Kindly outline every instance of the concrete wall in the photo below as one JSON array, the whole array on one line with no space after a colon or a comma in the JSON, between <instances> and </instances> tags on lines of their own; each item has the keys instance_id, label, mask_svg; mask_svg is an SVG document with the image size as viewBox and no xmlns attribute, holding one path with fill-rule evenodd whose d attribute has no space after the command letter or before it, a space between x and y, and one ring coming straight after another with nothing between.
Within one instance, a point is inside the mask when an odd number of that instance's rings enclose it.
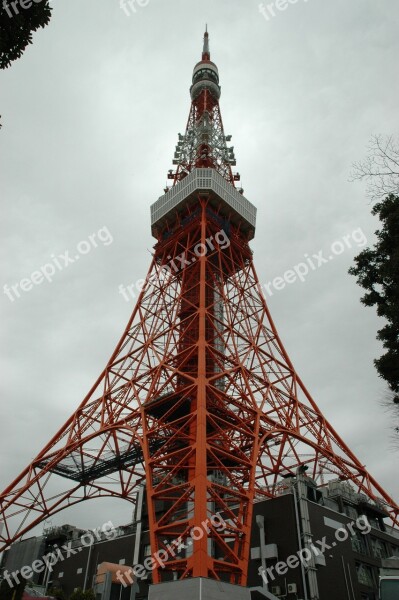
<instances>
[{"instance_id":1,"label":"concrete wall","mask_svg":"<svg viewBox=\"0 0 399 600\"><path fill-rule=\"evenodd\" d=\"M187 579L179 581L169 582L156 585L150 587L149 600L251 600L249 590L240 586L236 586L225 583L203 578L195 578L193 579Z\"/></svg>"}]
</instances>

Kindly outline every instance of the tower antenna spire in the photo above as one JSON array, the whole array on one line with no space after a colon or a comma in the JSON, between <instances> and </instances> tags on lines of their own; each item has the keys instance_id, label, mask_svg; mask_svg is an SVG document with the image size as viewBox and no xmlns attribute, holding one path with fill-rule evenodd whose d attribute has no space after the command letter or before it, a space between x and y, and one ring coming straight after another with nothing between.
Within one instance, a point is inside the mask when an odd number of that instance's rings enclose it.
<instances>
[{"instance_id":1,"label":"tower antenna spire","mask_svg":"<svg viewBox=\"0 0 399 600\"><path fill-rule=\"evenodd\" d=\"M204 35L204 39L202 56L202 60L210 60L209 40L209 36L207 28L207 23L206 26Z\"/></svg>"},{"instance_id":2,"label":"tower antenna spire","mask_svg":"<svg viewBox=\"0 0 399 600\"><path fill-rule=\"evenodd\" d=\"M173 162L177 166L176 171L170 170L167 177L174 182L172 187L184 178L196 168L208 168L215 169L235 188L235 182L240 180L239 173L233 174L231 167L236 164L234 150L234 146L227 146L227 142L231 140L231 135L225 135L219 105L221 90L219 83L219 73L216 65L210 58L208 24L205 27L203 50L201 60L194 65L190 94L192 102L185 134L179 134ZM167 186L165 192L169 191Z\"/></svg>"}]
</instances>

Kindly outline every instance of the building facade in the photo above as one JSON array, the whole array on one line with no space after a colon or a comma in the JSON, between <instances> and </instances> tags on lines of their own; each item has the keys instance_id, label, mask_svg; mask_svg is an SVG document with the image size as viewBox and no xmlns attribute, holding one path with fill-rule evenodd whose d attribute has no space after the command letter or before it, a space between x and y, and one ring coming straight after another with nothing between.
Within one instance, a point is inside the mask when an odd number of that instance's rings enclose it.
<instances>
[{"instance_id":1,"label":"building facade","mask_svg":"<svg viewBox=\"0 0 399 600\"><path fill-rule=\"evenodd\" d=\"M361 494L356 494L348 482L334 481L324 488L317 488L312 480L303 472L298 472L297 476L281 480L279 497L255 502L253 518L248 583L253 600L280 598L296 600L378 600L379 571L390 557L399 557L399 532L385 523L387 514L383 508L373 503ZM42 536L16 542L3 556L0 575L15 585L22 577L47 589L60 588L68 598L76 588L96 590L96 576L99 566L105 562L135 567L138 589L135 600L147 600L152 577L151 562L154 558L151 552L147 510L144 492L131 524L115 529L109 525L101 530L87 532L68 525L49 529ZM118 583L113 583L108 596L112 600L128 600L131 596L130 581L120 573ZM219 514L220 527L228 531L232 521ZM182 548L177 543L168 551L188 555L190 548ZM165 560L165 555L159 555L156 560Z\"/></svg>"}]
</instances>

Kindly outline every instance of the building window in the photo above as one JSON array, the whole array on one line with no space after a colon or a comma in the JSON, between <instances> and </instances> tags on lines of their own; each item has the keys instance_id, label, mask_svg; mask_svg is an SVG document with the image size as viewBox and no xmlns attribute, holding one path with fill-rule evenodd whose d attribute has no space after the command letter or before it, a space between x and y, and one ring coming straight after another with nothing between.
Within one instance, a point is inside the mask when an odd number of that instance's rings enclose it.
<instances>
[{"instance_id":1,"label":"building window","mask_svg":"<svg viewBox=\"0 0 399 600\"><path fill-rule=\"evenodd\" d=\"M368 521L371 526L372 527L376 529L381 530L382 528L379 520L376 518L369 516L368 517Z\"/></svg>"},{"instance_id":2,"label":"building window","mask_svg":"<svg viewBox=\"0 0 399 600\"><path fill-rule=\"evenodd\" d=\"M351 542L353 551L360 554L367 555L368 553L367 543L364 534L363 536L360 532L356 532L351 538Z\"/></svg>"},{"instance_id":3,"label":"building window","mask_svg":"<svg viewBox=\"0 0 399 600\"><path fill-rule=\"evenodd\" d=\"M58 578L62 578L64 576L64 572L60 572L58 575Z\"/></svg>"},{"instance_id":4,"label":"building window","mask_svg":"<svg viewBox=\"0 0 399 600\"><path fill-rule=\"evenodd\" d=\"M119 560L119 564L121 565L125 565L126 561L126 560L127 559L123 558Z\"/></svg>"},{"instance_id":5,"label":"building window","mask_svg":"<svg viewBox=\"0 0 399 600\"><path fill-rule=\"evenodd\" d=\"M349 505L345 505L344 508L345 514L349 517L356 520L358 518L358 514L356 509L352 506Z\"/></svg>"},{"instance_id":6,"label":"building window","mask_svg":"<svg viewBox=\"0 0 399 600\"><path fill-rule=\"evenodd\" d=\"M144 558L151 556L151 546L152 545L148 544L144 546Z\"/></svg>"},{"instance_id":7,"label":"building window","mask_svg":"<svg viewBox=\"0 0 399 600\"><path fill-rule=\"evenodd\" d=\"M382 559L387 558L387 552L385 543L382 540L374 538L371 538L371 542L372 550L374 557Z\"/></svg>"},{"instance_id":8,"label":"building window","mask_svg":"<svg viewBox=\"0 0 399 600\"><path fill-rule=\"evenodd\" d=\"M78 568L77 570L77 574L81 574L82 572L82 568Z\"/></svg>"},{"instance_id":9,"label":"building window","mask_svg":"<svg viewBox=\"0 0 399 600\"><path fill-rule=\"evenodd\" d=\"M374 582L373 573L371 567L362 563L357 563L356 566L357 577L359 582L360 583L369 587L374 587Z\"/></svg>"}]
</instances>

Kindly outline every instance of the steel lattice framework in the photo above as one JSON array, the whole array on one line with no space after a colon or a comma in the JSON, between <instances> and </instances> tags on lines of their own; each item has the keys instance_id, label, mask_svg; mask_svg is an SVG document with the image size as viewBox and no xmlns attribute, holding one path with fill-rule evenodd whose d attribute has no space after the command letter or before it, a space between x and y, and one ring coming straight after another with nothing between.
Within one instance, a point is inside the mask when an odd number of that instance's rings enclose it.
<instances>
[{"instance_id":1,"label":"steel lattice framework","mask_svg":"<svg viewBox=\"0 0 399 600\"><path fill-rule=\"evenodd\" d=\"M193 82L190 90L192 102L184 136L180 134L177 143L173 162L177 167L176 172L169 171L168 178L173 180L173 185L180 181L196 168L201 167L214 169L232 184L240 179L238 173L234 176L230 167L236 164L233 146L228 147L226 142L231 140L231 135L225 136L219 104L220 92L218 68L210 59L208 34L206 30L202 56L202 60L195 66L193 74Z\"/></svg>"},{"instance_id":2,"label":"steel lattice framework","mask_svg":"<svg viewBox=\"0 0 399 600\"><path fill-rule=\"evenodd\" d=\"M164 549L169 558L154 567L153 583L173 577L209 577L246 585L252 512L254 498L277 496L283 475L295 474L298 468L308 466L308 473L320 486L337 477L351 483L353 489L388 512L395 524L399 525L399 509L334 431L301 382L282 344L268 310L253 263L249 242L253 235L253 226L240 214L239 193L234 187L229 161L220 169L197 156L186 181L191 191L178 196L182 170L178 168L176 185L158 201L165 211L152 221L158 239L146 280L130 320L103 373L74 414L18 478L0 495L0 520L5 524L0 534L1 550L52 514L85 500L111 496L133 501L138 484L146 482L152 553ZM212 92L204 78L195 97L197 109ZM223 515L228 527L221 530L211 520L216 513ZM215 170L212 185L207 183L203 172ZM224 139L221 119L218 123L220 139ZM205 46L202 62L209 63ZM180 549L171 543L178 539L182 542ZM226 185L232 189L230 197L223 189ZM206 183L196 185L196 177Z\"/></svg>"},{"instance_id":3,"label":"steel lattice framework","mask_svg":"<svg viewBox=\"0 0 399 600\"><path fill-rule=\"evenodd\" d=\"M235 164L233 147L227 147L226 138L231 136L224 136L222 119L219 104L214 99L210 91L206 88L203 94L193 100L187 124L185 136L180 136L175 153L175 161L178 166L176 173L171 176L176 184L179 181L195 167L213 168L233 184L234 177L230 167Z\"/></svg>"}]
</instances>

